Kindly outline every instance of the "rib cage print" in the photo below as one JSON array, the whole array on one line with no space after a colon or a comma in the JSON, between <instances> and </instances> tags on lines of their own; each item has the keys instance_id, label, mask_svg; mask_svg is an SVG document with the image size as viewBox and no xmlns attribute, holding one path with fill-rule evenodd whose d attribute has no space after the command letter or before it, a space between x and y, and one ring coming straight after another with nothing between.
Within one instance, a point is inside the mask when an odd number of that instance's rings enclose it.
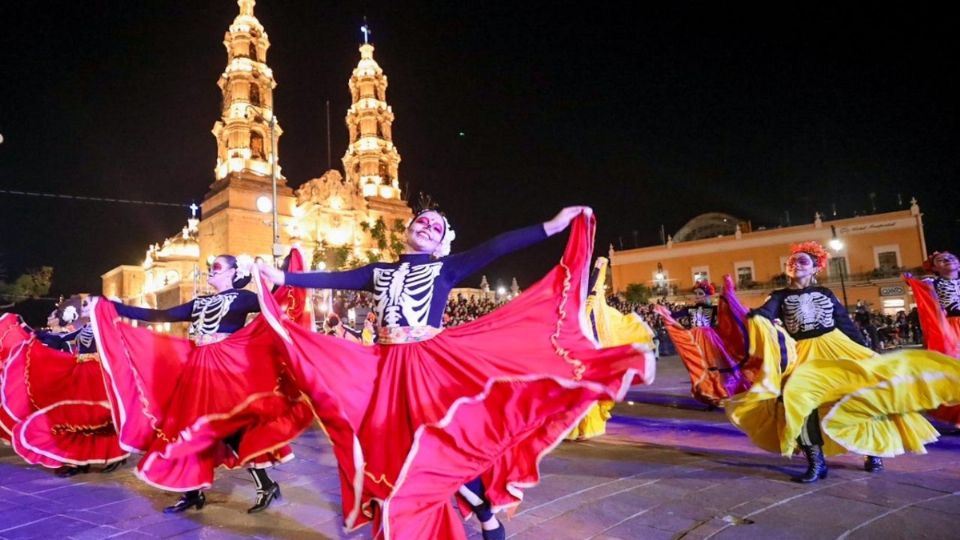
<instances>
[{"instance_id":1,"label":"rib cage print","mask_svg":"<svg viewBox=\"0 0 960 540\"><path fill-rule=\"evenodd\" d=\"M443 263L439 262L413 266L405 262L394 268L375 268L373 277L374 295L377 312L384 327L412 326L425 326L428 322L435 281L440 273Z\"/></svg>"},{"instance_id":2,"label":"rib cage print","mask_svg":"<svg viewBox=\"0 0 960 540\"><path fill-rule=\"evenodd\" d=\"M76 339L82 349L90 349L94 341L94 335L92 327L93 326L87 325L82 328L78 334Z\"/></svg>"},{"instance_id":3,"label":"rib cage print","mask_svg":"<svg viewBox=\"0 0 960 540\"><path fill-rule=\"evenodd\" d=\"M812 292L789 296L784 299L783 312L783 322L786 329L791 334L834 327L833 310L833 305L830 298L819 292Z\"/></svg>"},{"instance_id":4,"label":"rib cage print","mask_svg":"<svg viewBox=\"0 0 960 540\"><path fill-rule=\"evenodd\" d=\"M195 335L208 335L218 333L221 321L228 313L232 304L238 296L238 292L228 292L230 293L219 294L207 297L199 297L194 300L192 315L191 332Z\"/></svg>"},{"instance_id":5,"label":"rib cage print","mask_svg":"<svg viewBox=\"0 0 960 540\"><path fill-rule=\"evenodd\" d=\"M939 278L934 280L934 288L941 306L948 314L955 314L960 313L960 279L955 279Z\"/></svg>"},{"instance_id":6,"label":"rib cage print","mask_svg":"<svg viewBox=\"0 0 960 540\"><path fill-rule=\"evenodd\" d=\"M712 327L712 315L713 311L709 308L700 307L689 310L690 323L691 327L697 328L708 327Z\"/></svg>"}]
</instances>

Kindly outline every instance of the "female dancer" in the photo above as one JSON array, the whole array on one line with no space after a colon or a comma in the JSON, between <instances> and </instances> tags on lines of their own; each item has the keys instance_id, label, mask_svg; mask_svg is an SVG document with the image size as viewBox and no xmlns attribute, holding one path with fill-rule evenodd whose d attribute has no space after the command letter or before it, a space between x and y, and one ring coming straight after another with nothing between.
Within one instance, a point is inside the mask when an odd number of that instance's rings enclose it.
<instances>
[{"instance_id":1,"label":"female dancer","mask_svg":"<svg viewBox=\"0 0 960 540\"><path fill-rule=\"evenodd\" d=\"M598 257L591 278L591 286L586 305L587 316L591 324L594 338L604 347L609 347L634 343L643 344L653 349L653 330L635 313L624 314L607 304L604 287L609 259ZM606 400L595 403L583 418L567 436L567 440L584 440L603 435L606 431L606 423L611 417L614 401Z\"/></svg>"},{"instance_id":2,"label":"female dancer","mask_svg":"<svg viewBox=\"0 0 960 540\"><path fill-rule=\"evenodd\" d=\"M33 333L16 315L6 314L0 322L0 334L4 335L2 355L8 359L3 365L2 382L0 394L4 411L4 429L8 431L14 451L28 463L56 469L57 476L67 477L89 472L91 465L102 465L104 473L112 472L121 466L128 454L120 448L112 421L97 350L89 323L83 323L79 329L65 334L42 332ZM87 300L83 300L80 315L83 321L89 320L89 307Z\"/></svg>"},{"instance_id":3,"label":"female dancer","mask_svg":"<svg viewBox=\"0 0 960 540\"><path fill-rule=\"evenodd\" d=\"M211 486L216 466L248 467L257 487L257 501L247 512L261 512L280 496L279 485L270 479L264 468L293 458L287 443L301 433L313 419L308 404L299 400L299 392L284 383L283 350L269 332L262 332L260 318L244 328L247 315L260 311L256 294L242 289L250 280L250 275L239 272L235 257L223 254L213 261L207 282L218 292L166 310L154 310L100 301L94 311L94 328L101 347L115 417L124 449L145 453L135 472L144 481L158 488L184 493L177 502L163 511L173 513L205 506L205 497L201 490ZM190 330L196 343L120 323L118 315L132 319L153 322L191 321ZM303 308L303 296L294 297L288 289L276 293L282 298L291 298L297 308Z\"/></svg>"},{"instance_id":4,"label":"female dancer","mask_svg":"<svg viewBox=\"0 0 960 540\"><path fill-rule=\"evenodd\" d=\"M884 468L880 456L894 456L908 451L924 453L924 444L937 440L938 433L918 412L960 399L960 385L946 381L960 381L960 365L936 353L925 351L905 351L879 356L859 343L861 338L844 307L830 290L816 285L815 275L826 267L828 254L817 242L806 242L793 246L787 264L789 287L774 291L764 305L750 312L748 323L751 354L760 355L763 363L758 379L749 390L731 397L725 404L727 416L761 448L788 456L799 446L808 460L807 472L792 479L807 484L828 476L823 453L836 454L851 451L865 456L865 469L871 473Z\"/></svg>"},{"instance_id":5,"label":"female dancer","mask_svg":"<svg viewBox=\"0 0 960 540\"><path fill-rule=\"evenodd\" d=\"M478 515L485 540L506 537L495 511L519 504L523 489L539 482L538 461L563 438L596 400L621 399L636 375L649 384L654 376L654 360L647 348L627 346L599 350L585 332L589 330L583 310L595 222L589 208L568 207L549 221L507 233L463 253L448 255L454 233L444 216L428 206L417 213L406 231L407 252L395 263L377 263L346 272L283 274L261 264L260 269L273 282L304 287L373 290L379 322L379 344L372 347L307 332L274 316L269 296L262 296L265 317L287 344L298 385L310 396L334 447L340 466L345 524L350 529L372 520L378 539L465 538L463 527L448 501L457 493L461 511ZM565 229L577 217L562 261L545 278L500 309L469 323L445 330L439 326L450 288L497 257L537 242Z\"/></svg>"},{"instance_id":6,"label":"female dancer","mask_svg":"<svg viewBox=\"0 0 960 540\"><path fill-rule=\"evenodd\" d=\"M924 263L924 269L934 274L934 278L920 281L907 272L903 276L906 282L911 286L917 306L926 348L944 353L955 358L960 358L960 275L960 263L955 255L949 252L934 252ZM960 406L943 406L929 414L938 420L960 426Z\"/></svg>"},{"instance_id":7,"label":"female dancer","mask_svg":"<svg viewBox=\"0 0 960 540\"><path fill-rule=\"evenodd\" d=\"M694 287L693 291L697 298L695 306L673 313L664 305L658 304L653 308L664 320L666 329L677 350L679 355L691 378L691 393L694 398L712 408L719 406L721 401L732 395L746 390L749 386L749 379L741 371L741 363L746 357L746 310L735 296L735 288L731 276L725 275L724 289L718 307L711 303L716 291L714 285L706 281L700 281ZM688 317L692 328L688 329L676 321L680 317Z\"/></svg>"}]
</instances>

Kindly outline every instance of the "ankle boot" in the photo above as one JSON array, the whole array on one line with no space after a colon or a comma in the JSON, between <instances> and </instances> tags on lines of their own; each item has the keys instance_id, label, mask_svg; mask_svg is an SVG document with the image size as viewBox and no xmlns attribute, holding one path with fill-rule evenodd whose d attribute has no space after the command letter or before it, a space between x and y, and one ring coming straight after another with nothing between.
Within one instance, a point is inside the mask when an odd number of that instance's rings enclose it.
<instances>
[{"instance_id":1,"label":"ankle boot","mask_svg":"<svg viewBox=\"0 0 960 540\"><path fill-rule=\"evenodd\" d=\"M881 457L874 456L865 456L864 465L864 470L871 473L884 471L884 465Z\"/></svg>"},{"instance_id":2,"label":"ankle boot","mask_svg":"<svg viewBox=\"0 0 960 540\"><path fill-rule=\"evenodd\" d=\"M482 530L482 536L483 540L505 540L506 538L505 528L502 523L498 521L498 528L491 530Z\"/></svg>"},{"instance_id":3,"label":"ankle boot","mask_svg":"<svg viewBox=\"0 0 960 540\"><path fill-rule=\"evenodd\" d=\"M808 467L806 471L803 475L792 477L791 480L800 483L811 483L827 477L828 471L821 446L817 445L801 445L801 448L807 460Z\"/></svg>"},{"instance_id":4,"label":"ankle boot","mask_svg":"<svg viewBox=\"0 0 960 540\"><path fill-rule=\"evenodd\" d=\"M269 507L273 500L279 500L281 496L279 485L275 482L257 491L257 498L255 504L246 511L250 514L261 512Z\"/></svg>"},{"instance_id":5,"label":"ankle boot","mask_svg":"<svg viewBox=\"0 0 960 540\"><path fill-rule=\"evenodd\" d=\"M202 509L205 503L205 495L200 491L188 491L190 492L185 492L175 504L164 508L163 512L168 514L175 513L181 513L195 506L197 510Z\"/></svg>"},{"instance_id":6,"label":"ankle boot","mask_svg":"<svg viewBox=\"0 0 960 540\"><path fill-rule=\"evenodd\" d=\"M115 471L126 463L126 459L122 459L122 460L114 462L110 464L103 468L100 472L104 474L110 473Z\"/></svg>"},{"instance_id":7,"label":"ankle boot","mask_svg":"<svg viewBox=\"0 0 960 540\"><path fill-rule=\"evenodd\" d=\"M87 465L75 466L65 466L58 469L55 471L56 476L64 478L74 476L78 474L83 474L88 473L90 469L90 465L88 463Z\"/></svg>"}]
</instances>

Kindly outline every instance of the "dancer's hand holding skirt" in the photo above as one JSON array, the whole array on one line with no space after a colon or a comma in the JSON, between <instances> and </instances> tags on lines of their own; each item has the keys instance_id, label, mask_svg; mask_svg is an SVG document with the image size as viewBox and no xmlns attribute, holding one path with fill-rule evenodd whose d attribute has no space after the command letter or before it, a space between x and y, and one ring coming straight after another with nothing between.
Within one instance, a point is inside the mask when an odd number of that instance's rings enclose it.
<instances>
[{"instance_id":1,"label":"dancer's hand holding skirt","mask_svg":"<svg viewBox=\"0 0 960 540\"><path fill-rule=\"evenodd\" d=\"M301 434L314 420L310 405L293 385L287 371L285 348L260 316L240 330L215 343L198 345L189 340L152 332L148 329L123 323L111 302L96 301L92 319L103 361L114 420L123 448L144 454L136 469L137 476L152 486L171 491L187 491L207 488L212 484L216 467L267 466L288 461L293 455L288 443ZM222 440L240 432L242 437L236 454ZM288 301L290 288L281 288L275 293L279 301Z\"/></svg>"},{"instance_id":2,"label":"dancer's hand holding skirt","mask_svg":"<svg viewBox=\"0 0 960 540\"><path fill-rule=\"evenodd\" d=\"M373 520L378 539L463 538L465 530L448 501L461 485L480 476L495 510L520 504L524 489L539 483L539 462L598 400L621 400L633 382L652 383L655 367L653 355L644 347L624 346L597 350L583 311L595 225L592 216L582 216L573 223L570 239L559 265L514 300L486 316L416 342L365 346L310 332L278 318L270 296L261 295L263 312L290 351L292 371L299 387L310 396L334 448L340 467L345 525L350 529Z\"/></svg>"}]
</instances>

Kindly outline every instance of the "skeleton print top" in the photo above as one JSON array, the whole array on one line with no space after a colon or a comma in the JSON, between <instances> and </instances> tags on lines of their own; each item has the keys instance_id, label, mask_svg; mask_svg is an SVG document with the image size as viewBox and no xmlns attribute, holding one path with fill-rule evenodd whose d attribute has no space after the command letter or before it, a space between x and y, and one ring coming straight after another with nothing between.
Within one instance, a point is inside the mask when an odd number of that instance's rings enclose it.
<instances>
[{"instance_id":1,"label":"skeleton print top","mask_svg":"<svg viewBox=\"0 0 960 540\"><path fill-rule=\"evenodd\" d=\"M157 310L130 306L114 302L118 312L123 317L151 322L166 322L191 321L190 333L195 336L222 333L233 333L243 328L248 314L260 312L260 308L256 294L250 291L241 289L231 289L214 295L197 297L190 302L164 310Z\"/></svg>"},{"instance_id":2,"label":"skeleton print top","mask_svg":"<svg viewBox=\"0 0 960 540\"><path fill-rule=\"evenodd\" d=\"M365 290L373 292L379 324L384 328L425 326L442 327L442 317L450 290L460 282L485 266L498 257L538 242L547 237L542 224L532 226L502 234L470 250L437 259L428 254L405 254L395 263L375 263L350 271L334 272L285 273L285 283L296 287L330 289Z\"/></svg>"},{"instance_id":3,"label":"skeleton print top","mask_svg":"<svg viewBox=\"0 0 960 540\"><path fill-rule=\"evenodd\" d=\"M853 323L846 310L829 289L818 286L811 286L801 289L792 289L788 288L775 290L761 307L751 310L749 316L760 315L771 320L780 320L788 334L798 340L816 337L838 329L859 345L865 344L862 335Z\"/></svg>"},{"instance_id":4,"label":"skeleton print top","mask_svg":"<svg viewBox=\"0 0 960 540\"><path fill-rule=\"evenodd\" d=\"M687 320L689 328L695 328L712 327L716 325L717 310L715 306L703 303L699 303L692 307L685 308L677 312L671 314L674 319L679 320L683 319Z\"/></svg>"},{"instance_id":5,"label":"skeleton print top","mask_svg":"<svg viewBox=\"0 0 960 540\"><path fill-rule=\"evenodd\" d=\"M933 288L937 296L939 302L946 315L951 317L956 316L960 316L960 279L954 279L937 277L932 280Z\"/></svg>"},{"instance_id":6,"label":"skeleton print top","mask_svg":"<svg viewBox=\"0 0 960 540\"><path fill-rule=\"evenodd\" d=\"M97 347L92 328L90 324L86 324L79 329L68 333L37 332L38 339L47 346L61 351L70 352L81 354L96 353Z\"/></svg>"}]
</instances>

